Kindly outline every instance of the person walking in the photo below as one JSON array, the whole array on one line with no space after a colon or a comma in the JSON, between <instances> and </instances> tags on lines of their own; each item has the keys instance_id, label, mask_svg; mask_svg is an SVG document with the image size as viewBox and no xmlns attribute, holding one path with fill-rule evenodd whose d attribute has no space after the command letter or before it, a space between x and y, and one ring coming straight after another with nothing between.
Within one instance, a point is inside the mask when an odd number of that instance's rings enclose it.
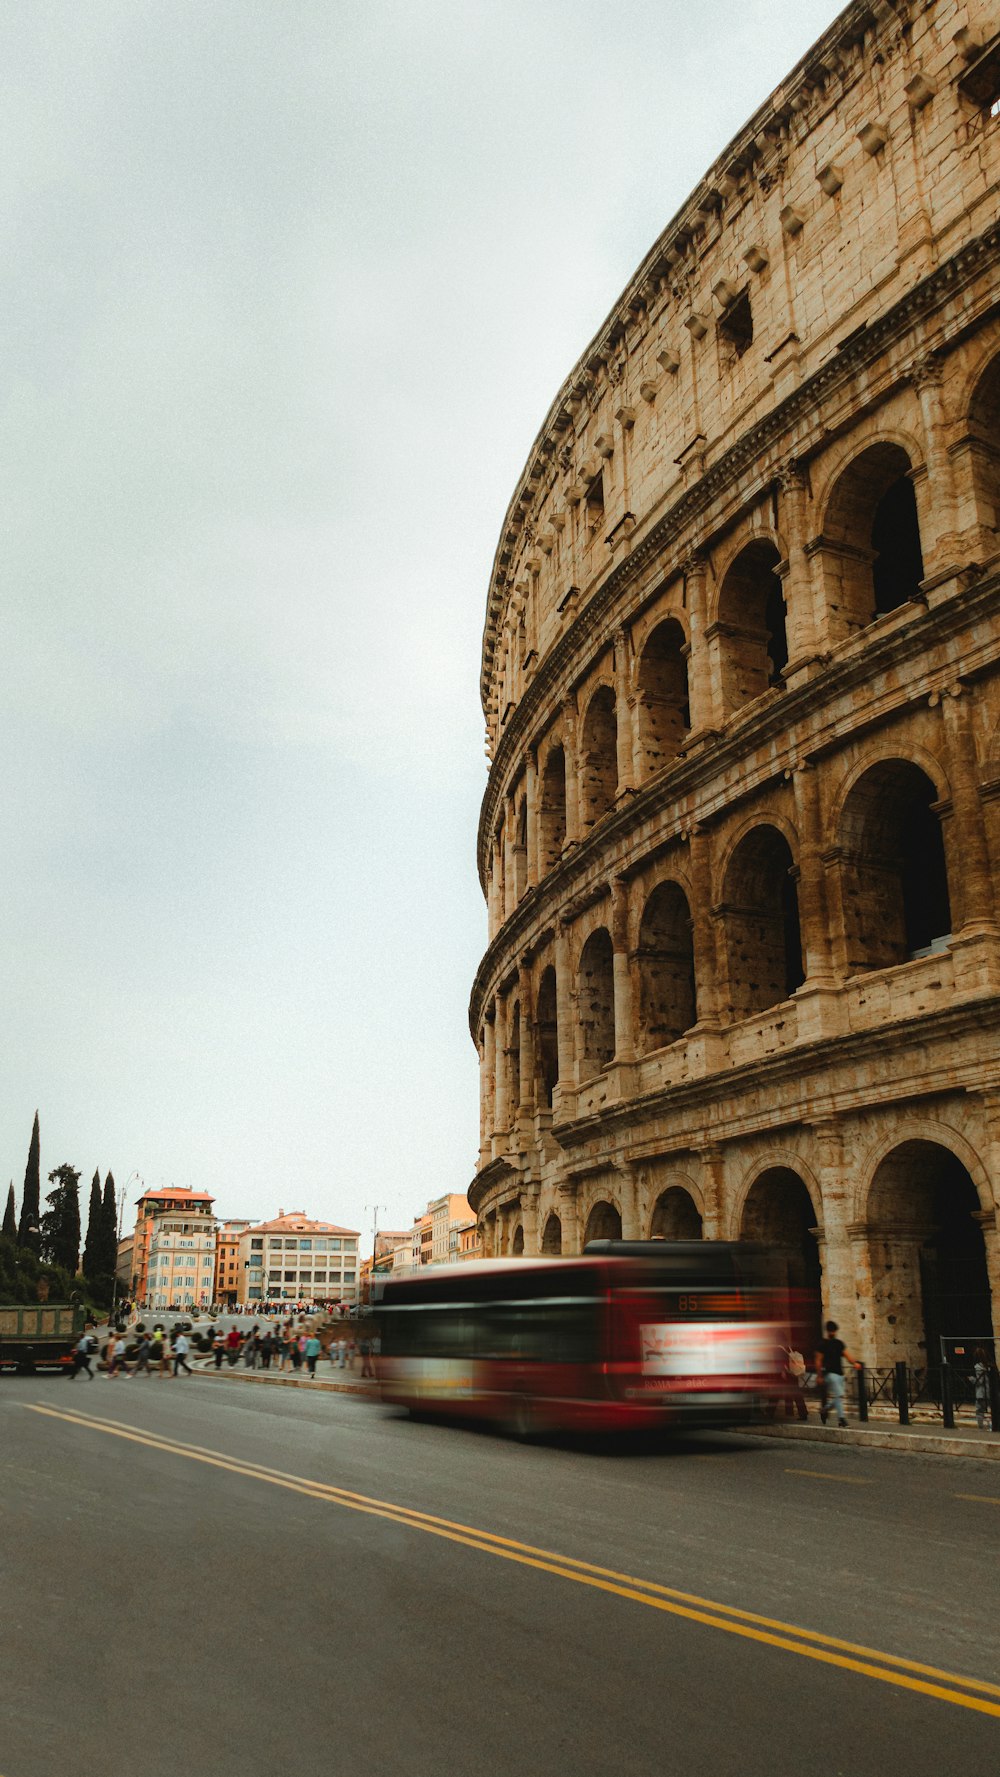
<instances>
[{"instance_id":1,"label":"person walking","mask_svg":"<svg viewBox=\"0 0 1000 1777\"><path fill-rule=\"evenodd\" d=\"M119 1350L123 1348L123 1342L113 1330L104 1351L107 1379L115 1379L119 1371Z\"/></svg>"},{"instance_id":2,"label":"person walking","mask_svg":"<svg viewBox=\"0 0 1000 1777\"><path fill-rule=\"evenodd\" d=\"M986 1416L989 1404L989 1377L987 1353L984 1347L980 1346L975 1348L973 1356L973 1379L976 1419L977 1427L982 1430L986 1428Z\"/></svg>"},{"instance_id":3,"label":"person walking","mask_svg":"<svg viewBox=\"0 0 1000 1777\"><path fill-rule=\"evenodd\" d=\"M321 1350L321 1343L314 1331L307 1339L305 1349L305 1356L309 1379L315 1379L317 1361Z\"/></svg>"},{"instance_id":4,"label":"person walking","mask_svg":"<svg viewBox=\"0 0 1000 1777\"><path fill-rule=\"evenodd\" d=\"M216 1371L220 1370L226 1350L226 1335L220 1326L214 1333L212 1345L214 1364Z\"/></svg>"},{"instance_id":5,"label":"person walking","mask_svg":"<svg viewBox=\"0 0 1000 1777\"><path fill-rule=\"evenodd\" d=\"M239 1328L234 1324L225 1339L226 1357L227 1364L231 1367L235 1365L238 1358L241 1342L241 1336Z\"/></svg>"},{"instance_id":6,"label":"person walking","mask_svg":"<svg viewBox=\"0 0 1000 1777\"><path fill-rule=\"evenodd\" d=\"M181 1367L189 1376L193 1373L187 1362L187 1357L189 1349L189 1343L184 1333L179 1333L174 1341L173 1350L173 1373L176 1378Z\"/></svg>"},{"instance_id":7,"label":"person walking","mask_svg":"<svg viewBox=\"0 0 1000 1777\"><path fill-rule=\"evenodd\" d=\"M821 1422L825 1424L831 1407L836 1408L838 1424L842 1428L847 1426L845 1407L845 1386L843 1366L845 1361L858 1371L862 1366L848 1352L844 1343L837 1337L838 1324L830 1319L825 1326L826 1337L821 1341L815 1355L817 1382L825 1390L820 1412Z\"/></svg>"},{"instance_id":8,"label":"person walking","mask_svg":"<svg viewBox=\"0 0 1000 1777\"><path fill-rule=\"evenodd\" d=\"M132 1376L136 1376L140 1373L151 1374L150 1367L151 1341L148 1335L144 1332L140 1337L136 1355L136 1364Z\"/></svg>"},{"instance_id":9,"label":"person walking","mask_svg":"<svg viewBox=\"0 0 1000 1777\"><path fill-rule=\"evenodd\" d=\"M372 1363L372 1348L370 1339L363 1337L358 1342L358 1350L362 1360L361 1379L374 1378L375 1373Z\"/></svg>"},{"instance_id":10,"label":"person walking","mask_svg":"<svg viewBox=\"0 0 1000 1777\"><path fill-rule=\"evenodd\" d=\"M790 1391L785 1401L786 1418L789 1406L793 1406L799 1420L804 1421L808 1419L808 1411L805 1397L806 1375L806 1366L803 1354L796 1348L789 1346L784 1348L786 1373L790 1384Z\"/></svg>"},{"instance_id":11,"label":"person walking","mask_svg":"<svg viewBox=\"0 0 1000 1777\"><path fill-rule=\"evenodd\" d=\"M83 1369L92 1381L94 1376L90 1360L96 1342L92 1332L85 1329L74 1349L71 1380L75 1380L78 1373Z\"/></svg>"}]
</instances>

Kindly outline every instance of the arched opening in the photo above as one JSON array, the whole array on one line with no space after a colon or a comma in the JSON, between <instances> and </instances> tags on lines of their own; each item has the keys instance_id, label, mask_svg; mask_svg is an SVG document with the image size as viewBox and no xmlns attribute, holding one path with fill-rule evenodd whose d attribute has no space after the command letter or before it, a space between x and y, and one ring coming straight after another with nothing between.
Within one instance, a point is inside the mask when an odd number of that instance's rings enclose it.
<instances>
[{"instance_id":1,"label":"arched opening","mask_svg":"<svg viewBox=\"0 0 1000 1777\"><path fill-rule=\"evenodd\" d=\"M726 877L723 909L726 933L730 1004L733 1014L738 1017L765 1010L789 997L804 982L798 905L793 858L787 841L777 829L765 824L748 833L734 852Z\"/></svg>"},{"instance_id":2,"label":"arched opening","mask_svg":"<svg viewBox=\"0 0 1000 1777\"><path fill-rule=\"evenodd\" d=\"M640 928L638 954L640 993L639 1022L639 1050L650 1052L673 1042L696 1022L696 989L690 908L682 889L674 882L663 882L654 889L646 902Z\"/></svg>"},{"instance_id":3,"label":"arched opening","mask_svg":"<svg viewBox=\"0 0 1000 1777\"><path fill-rule=\"evenodd\" d=\"M989 531L1000 532L1000 354L990 362L977 384L970 404L968 447L971 453L973 482L979 521Z\"/></svg>"},{"instance_id":4,"label":"arched opening","mask_svg":"<svg viewBox=\"0 0 1000 1777\"><path fill-rule=\"evenodd\" d=\"M550 1213L545 1221L542 1238L541 1249L543 1256L560 1256L562 1251L562 1232L560 1219L555 1213Z\"/></svg>"},{"instance_id":5,"label":"arched opening","mask_svg":"<svg viewBox=\"0 0 1000 1777\"><path fill-rule=\"evenodd\" d=\"M521 1012L520 1001L515 1001L511 1009L509 1031L508 1058L509 1103L512 1111L516 1112L520 1105Z\"/></svg>"},{"instance_id":6,"label":"arched opening","mask_svg":"<svg viewBox=\"0 0 1000 1777\"><path fill-rule=\"evenodd\" d=\"M513 1233L510 1248L511 1256L516 1257L523 1256L524 1252L524 1232L522 1224L518 1224Z\"/></svg>"},{"instance_id":7,"label":"arched opening","mask_svg":"<svg viewBox=\"0 0 1000 1777\"><path fill-rule=\"evenodd\" d=\"M989 1338L993 1332L991 1295L978 1193L968 1170L951 1150L931 1140L906 1140L877 1167L869 1195L867 1220L878 1361L940 1364L940 1337Z\"/></svg>"},{"instance_id":8,"label":"arched opening","mask_svg":"<svg viewBox=\"0 0 1000 1777\"><path fill-rule=\"evenodd\" d=\"M527 805L526 796L522 794L517 807L515 827L514 854L515 895L518 902L523 896L527 887Z\"/></svg>"},{"instance_id":9,"label":"arched opening","mask_svg":"<svg viewBox=\"0 0 1000 1777\"><path fill-rule=\"evenodd\" d=\"M697 1240L702 1238L702 1218L690 1194L683 1187L673 1186L661 1192L656 1201L651 1219L650 1237L673 1241Z\"/></svg>"},{"instance_id":10,"label":"arched opening","mask_svg":"<svg viewBox=\"0 0 1000 1777\"><path fill-rule=\"evenodd\" d=\"M685 635L678 621L670 619L657 625L651 633L642 652L637 679L637 712L640 753L640 778L645 781L675 758L690 727Z\"/></svg>"},{"instance_id":11,"label":"arched opening","mask_svg":"<svg viewBox=\"0 0 1000 1777\"><path fill-rule=\"evenodd\" d=\"M611 938L606 929L600 928L587 939L581 954L578 979L578 1014L582 1040L581 1077L590 1079L613 1060L616 1044L614 1018L613 957Z\"/></svg>"},{"instance_id":12,"label":"arched opening","mask_svg":"<svg viewBox=\"0 0 1000 1777\"><path fill-rule=\"evenodd\" d=\"M545 875L560 860L566 839L566 784L565 755L561 745L551 749L545 761L541 779L540 820L540 872Z\"/></svg>"},{"instance_id":13,"label":"arched opening","mask_svg":"<svg viewBox=\"0 0 1000 1777\"><path fill-rule=\"evenodd\" d=\"M912 465L906 451L899 445L884 442L871 445L852 462L837 481L827 506L822 541L830 621L834 641L863 629L875 619L922 595L920 589L924 574L916 501L910 473Z\"/></svg>"},{"instance_id":14,"label":"arched opening","mask_svg":"<svg viewBox=\"0 0 1000 1777\"><path fill-rule=\"evenodd\" d=\"M583 722L580 777L583 819L587 826L595 824L613 805L617 792L617 723L614 692L604 685L592 697Z\"/></svg>"},{"instance_id":15,"label":"arched opening","mask_svg":"<svg viewBox=\"0 0 1000 1777\"><path fill-rule=\"evenodd\" d=\"M887 760L872 766L854 785L845 802L840 832L842 885L848 970L854 973L897 965L946 945L952 929L943 834L935 806L939 792L921 768L906 760Z\"/></svg>"},{"instance_id":16,"label":"arched opening","mask_svg":"<svg viewBox=\"0 0 1000 1777\"><path fill-rule=\"evenodd\" d=\"M743 1209L739 1238L759 1242L771 1250L783 1262L789 1287L799 1293L802 1310L801 1319L811 1337L818 1339L821 1331L821 1263L818 1242L813 1230L817 1224L817 1216L807 1187L795 1171L786 1167L773 1167L763 1172L752 1184Z\"/></svg>"},{"instance_id":17,"label":"arched opening","mask_svg":"<svg viewBox=\"0 0 1000 1777\"><path fill-rule=\"evenodd\" d=\"M721 643L722 688L725 711L731 713L772 687L782 687L788 652L783 584L776 570L780 559L778 548L768 539L756 539L741 551L726 573L720 589L718 620Z\"/></svg>"},{"instance_id":18,"label":"arched opening","mask_svg":"<svg viewBox=\"0 0 1000 1777\"><path fill-rule=\"evenodd\" d=\"M593 1205L587 1220L584 1237L584 1248L590 1241L601 1240L617 1240L622 1238L622 1224L620 1212L612 1203L602 1200Z\"/></svg>"},{"instance_id":19,"label":"arched opening","mask_svg":"<svg viewBox=\"0 0 1000 1777\"><path fill-rule=\"evenodd\" d=\"M536 1062L539 1090L539 1100L545 1107L551 1107L554 1089L559 1077L556 978L554 967L548 965L542 973L536 999Z\"/></svg>"}]
</instances>

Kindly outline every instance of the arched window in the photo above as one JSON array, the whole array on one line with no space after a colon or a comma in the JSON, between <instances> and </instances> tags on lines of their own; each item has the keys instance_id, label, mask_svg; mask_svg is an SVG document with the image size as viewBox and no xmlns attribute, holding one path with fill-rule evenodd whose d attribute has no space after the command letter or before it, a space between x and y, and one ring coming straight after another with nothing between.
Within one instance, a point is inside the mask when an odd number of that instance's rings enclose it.
<instances>
[{"instance_id":1,"label":"arched window","mask_svg":"<svg viewBox=\"0 0 1000 1777\"><path fill-rule=\"evenodd\" d=\"M991 362L977 383L969 409L968 446L972 461L972 476L979 522L987 532L994 532L993 548L995 548L995 534L1000 531L1000 354Z\"/></svg>"},{"instance_id":2,"label":"arched window","mask_svg":"<svg viewBox=\"0 0 1000 1777\"><path fill-rule=\"evenodd\" d=\"M658 884L646 902L640 927L638 957L640 986L639 1043L641 1051L652 1051L674 1042L696 1022L696 992L690 909L682 889L674 882Z\"/></svg>"},{"instance_id":3,"label":"arched window","mask_svg":"<svg viewBox=\"0 0 1000 1777\"><path fill-rule=\"evenodd\" d=\"M674 1186L666 1189L659 1196L654 1207L650 1229L650 1237L671 1241L702 1239L702 1218L691 1195L682 1187Z\"/></svg>"},{"instance_id":4,"label":"arched window","mask_svg":"<svg viewBox=\"0 0 1000 1777\"><path fill-rule=\"evenodd\" d=\"M511 1255L515 1257L523 1256L524 1252L524 1232L522 1224L518 1224L513 1233L511 1241Z\"/></svg>"},{"instance_id":5,"label":"arched window","mask_svg":"<svg viewBox=\"0 0 1000 1777\"><path fill-rule=\"evenodd\" d=\"M578 1011L582 1040L581 1072L583 1079L592 1077L613 1060L616 1046L614 1018L613 952L611 939L606 929L600 928L588 938L581 953L578 981Z\"/></svg>"},{"instance_id":6,"label":"arched window","mask_svg":"<svg viewBox=\"0 0 1000 1777\"><path fill-rule=\"evenodd\" d=\"M759 539L748 544L729 567L720 589L718 616L721 645L723 702L726 712L730 714L771 687L780 686L788 656L783 585L776 571L780 557L777 547L769 540Z\"/></svg>"},{"instance_id":7,"label":"arched window","mask_svg":"<svg viewBox=\"0 0 1000 1777\"><path fill-rule=\"evenodd\" d=\"M798 906L791 851L784 836L774 827L765 824L748 833L734 852L725 880L724 909L731 1011L738 1017L765 1010L789 997L804 981Z\"/></svg>"},{"instance_id":8,"label":"arched window","mask_svg":"<svg viewBox=\"0 0 1000 1777\"><path fill-rule=\"evenodd\" d=\"M754 1181L744 1205L740 1233L741 1239L759 1242L773 1251L784 1263L789 1287L804 1293L803 1303L812 1334L818 1339L820 1332L821 1259L816 1234L817 1216L809 1191L797 1173L789 1167L771 1167Z\"/></svg>"},{"instance_id":9,"label":"arched window","mask_svg":"<svg viewBox=\"0 0 1000 1777\"><path fill-rule=\"evenodd\" d=\"M969 1348L978 1339L989 1340L993 1331L991 1294L978 1192L966 1167L948 1148L929 1140L907 1140L884 1159L874 1175L868 1201L869 1255L875 1308L877 1361L885 1365L901 1358L913 1363L940 1364L940 1337L960 1336Z\"/></svg>"},{"instance_id":10,"label":"arched window","mask_svg":"<svg viewBox=\"0 0 1000 1777\"><path fill-rule=\"evenodd\" d=\"M637 683L638 697L637 710L640 753L640 775L643 782L675 758L690 727L685 635L680 625L675 619L668 619L655 627L646 642L639 665Z\"/></svg>"},{"instance_id":11,"label":"arched window","mask_svg":"<svg viewBox=\"0 0 1000 1777\"><path fill-rule=\"evenodd\" d=\"M559 1072L556 985L555 969L550 965L543 971L539 984L536 1001L536 1063L539 1087L539 1102L551 1108L554 1088L558 1082Z\"/></svg>"},{"instance_id":12,"label":"arched window","mask_svg":"<svg viewBox=\"0 0 1000 1777\"><path fill-rule=\"evenodd\" d=\"M540 826L540 872L545 875L560 860L566 839L566 776L563 746L554 746L546 757L541 779Z\"/></svg>"},{"instance_id":13,"label":"arched window","mask_svg":"<svg viewBox=\"0 0 1000 1777\"><path fill-rule=\"evenodd\" d=\"M553 1213L549 1213L544 1226L541 1245L541 1251L544 1256L557 1256L561 1254L562 1248L562 1233L560 1217Z\"/></svg>"},{"instance_id":14,"label":"arched window","mask_svg":"<svg viewBox=\"0 0 1000 1777\"><path fill-rule=\"evenodd\" d=\"M622 1238L622 1224L620 1212L611 1202L599 1201L592 1208L588 1217L584 1237L584 1248L590 1242L596 1240L614 1240Z\"/></svg>"},{"instance_id":15,"label":"arched window","mask_svg":"<svg viewBox=\"0 0 1000 1777\"><path fill-rule=\"evenodd\" d=\"M593 825L613 806L617 792L617 725L614 692L605 686L595 692L587 709L582 732L581 769L581 789L583 816L586 825Z\"/></svg>"},{"instance_id":16,"label":"arched window","mask_svg":"<svg viewBox=\"0 0 1000 1777\"><path fill-rule=\"evenodd\" d=\"M875 619L920 596L924 572L915 494L910 476L911 460L900 445L885 442L872 445L855 458L838 480L828 501L821 540L831 635L835 641L863 629Z\"/></svg>"},{"instance_id":17,"label":"arched window","mask_svg":"<svg viewBox=\"0 0 1000 1777\"><path fill-rule=\"evenodd\" d=\"M940 821L933 805L939 800L933 783L918 766L906 760L887 760L874 765L856 782L845 802L841 823L841 864L848 970L853 973L897 965L945 944L952 931L945 854Z\"/></svg>"}]
</instances>

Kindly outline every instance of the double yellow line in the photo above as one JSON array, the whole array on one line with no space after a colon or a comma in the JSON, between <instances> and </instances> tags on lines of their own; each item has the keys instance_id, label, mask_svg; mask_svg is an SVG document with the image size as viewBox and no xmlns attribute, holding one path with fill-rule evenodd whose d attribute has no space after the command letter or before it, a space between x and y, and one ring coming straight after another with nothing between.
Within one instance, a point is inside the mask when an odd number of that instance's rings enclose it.
<instances>
[{"instance_id":1,"label":"double yellow line","mask_svg":"<svg viewBox=\"0 0 1000 1777\"><path fill-rule=\"evenodd\" d=\"M121 1422L24 1402L30 1412L123 1439L163 1453L181 1457L445 1539L480 1552L581 1584L677 1617L1000 1719L1000 1686L956 1674L836 1638L543 1549L464 1524L145 1431Z\"/></svg>"}]
</instances>

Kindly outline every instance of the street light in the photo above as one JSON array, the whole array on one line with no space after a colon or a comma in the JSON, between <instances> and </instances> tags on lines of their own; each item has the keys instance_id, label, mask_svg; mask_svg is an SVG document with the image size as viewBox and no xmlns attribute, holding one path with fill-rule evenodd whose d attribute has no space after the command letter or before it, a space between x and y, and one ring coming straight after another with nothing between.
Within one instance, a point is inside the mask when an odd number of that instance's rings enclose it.
<instances>
[{"instance_id":1,"label":"street light","mask_svg":"<svg viewBox=\"0 0 1000 1777\"><path fill-rule=\"evenodd\" d=\"M142 1183L142 1177L137 1170L133 1170L122 1189L118 1204L118 1209L112 1301L109 1318L109 1326L114 1323L116 1314L118 1279L118 1256L122 1235L123 1217L126 1197L133 1182L137 1180Z\"/></svg>"}]
</instances>

